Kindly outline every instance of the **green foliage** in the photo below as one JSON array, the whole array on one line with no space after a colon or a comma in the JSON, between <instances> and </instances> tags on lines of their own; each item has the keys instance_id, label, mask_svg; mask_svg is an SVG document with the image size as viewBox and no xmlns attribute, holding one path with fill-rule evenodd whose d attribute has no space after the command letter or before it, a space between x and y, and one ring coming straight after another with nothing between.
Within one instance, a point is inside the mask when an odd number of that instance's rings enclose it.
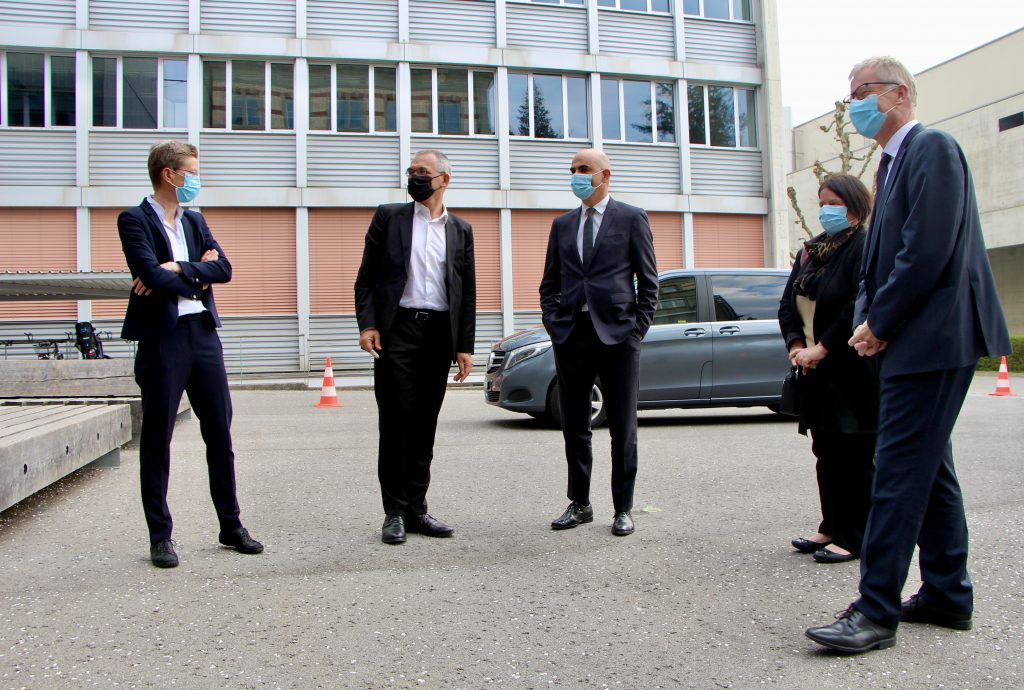
<instances>
[{"instance_id":1,"label":"green foliage","mask_svg":"<svg viewBox=\"0 0 1024 690\"><path fill-rule=\"evenodd\" d=\"M1024 373L1024 336L1011 336L1011 342L1013 349L1013 353L1007 355L1007 364L1010 372L1019 373ZM1000 358L986 358L980 358L977 368L978 371L998 371L1000 364ZM1024 387L1024 381L1017 385ZM1014 386L1011 380L1011 388Z\"/></svg>"}]
</instances>

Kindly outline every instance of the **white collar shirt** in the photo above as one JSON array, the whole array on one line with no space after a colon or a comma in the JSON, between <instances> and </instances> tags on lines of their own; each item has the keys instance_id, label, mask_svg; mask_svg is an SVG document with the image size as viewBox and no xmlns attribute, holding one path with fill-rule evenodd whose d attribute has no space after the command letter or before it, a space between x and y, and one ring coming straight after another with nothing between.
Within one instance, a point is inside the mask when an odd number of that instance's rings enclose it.
<instances>
[{"instance_id":1,"label":"white collar shirt","mask_svg":"<svg viewBox=\"0 0 1024 690\"><path fill-rule=\"evenodd\" d=\"M175 213L175 221L173 225L167 222L164 208L150 195L147 200L160 219L164 233L171 248L172 258L175 262L186 262L190 260L183 224L183 208L178 206ZM207 309L199 299L193 299L178 295L178 316L200 313Z\"/></svg>"},{"instance_id":2,"label":"white collar shirt","mask_svg":"<svg viewBox=\"0 0 1024 690\"><path fill-rule=\"evenodd\" d=\"M406 285L399 303L404 308L443 311L448 310L447 283L446 271L447 263L446 225L448 220L447 208L442 208L442 214L437 218L431 218L429 209L418 202L414 202L412 233Z\"/></svg>"},{"instance_id":3,"label":"white collar shirt","mask_svg":"<svg viewBox=\"0 0 1024 690\"><path fill-rule=\"evenodd\" d=\"M912 119L906 123L891 137L883 148L883 153L889 155L893 160L897 156L907 135L913 127L920 123L917 119ZM883 189L891 174L893 167L891 161L889 167L886 171L886 178L883 182Z\"/></svg>"},{"instance_id":4,"label":"white collar shirt","mask_svg":"<svg viewBox=\"0 0 1024 690\"><path fill-rule=\"evenodd\" d=\"M603 199L593 206L595 212L592 218L592 240L596 246L598 234L610 197L606 195ZM581 261L583 256L583 233L584 227L587 217L587 206L583 205L581 208L580 220L577 232L577 248Z\"/></svg>"}]
</instances>

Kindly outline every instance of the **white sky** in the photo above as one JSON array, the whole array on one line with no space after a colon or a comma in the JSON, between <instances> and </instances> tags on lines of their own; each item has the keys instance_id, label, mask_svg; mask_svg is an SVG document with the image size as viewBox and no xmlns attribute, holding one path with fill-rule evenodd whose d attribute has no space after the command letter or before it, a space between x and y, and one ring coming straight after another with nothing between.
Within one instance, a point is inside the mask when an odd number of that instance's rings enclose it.
<instances>
[{"instance_id":1,"label":"white sky","mask_svg":"<svg viewBox=\"0 0 1024 690\"><path fill-rule=\"evenodd\" d=\"M778 11L783 105L792 109L792 125L798 125L831 110L835 101L845 96L849 87L848 76L850 68L862 59L876 55L891 55L900 60L915 74L1024 26L1024 0L856 0L852 2L836 2L832 0L777 0ZM1007 70L1024 70L1024 55L1019 64L1003 66ZM998 80L999 73L978 76Z\"/></svg>"}]
</instances>

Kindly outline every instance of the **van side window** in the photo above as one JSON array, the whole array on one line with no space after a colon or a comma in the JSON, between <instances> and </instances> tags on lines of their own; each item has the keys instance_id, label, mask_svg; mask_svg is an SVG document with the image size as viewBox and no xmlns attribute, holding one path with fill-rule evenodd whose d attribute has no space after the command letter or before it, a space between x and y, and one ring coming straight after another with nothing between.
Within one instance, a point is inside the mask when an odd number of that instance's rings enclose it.
<instances>
[{"instance_id":1,"label":"van side window","mask_svg":"<svg viewBox=\"0 0 1024 690\"><path fill-rule=\"evenodd\" d=\"M697 300L696 279L691 276L667 279L660 283L658 302L652 325L673 325L691 323L697 321Z\"/></svg>"},{"instance_id":2,"label":"van side window","mask_svg":"<svg viewBox=\"0 0 1024 690\"><path fill-rule=\"evenodd\" d=\"M711 279L716 321L727 321L777 319L780 299L787 279L785 276L771 275L712 275Z\"/></svg>"}]
</instances>

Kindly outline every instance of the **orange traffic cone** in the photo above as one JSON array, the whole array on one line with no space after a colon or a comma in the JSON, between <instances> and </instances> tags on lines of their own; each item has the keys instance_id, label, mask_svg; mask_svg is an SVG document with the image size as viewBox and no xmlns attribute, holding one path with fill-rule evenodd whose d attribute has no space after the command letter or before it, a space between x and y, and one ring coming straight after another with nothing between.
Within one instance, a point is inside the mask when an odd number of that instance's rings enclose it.
<instances>
[{"instance_id":1,"label":"orange traffic cone","mask_svg":"<svg viewBox=\"0 0 1024 690\"><path fill-rule=\"evenodd\" d=\"M327 357L325 365L325 371L322 386L322 392L320 400L316 407L344 407L338 400L335 384L331 358Z\"/></svg>"},{"instance_id":2,"label":"orange traffic cone","mask_svg":"<svg viewBox=\"0 0 1024 690\"><path fill-rule=\"evenodd\" d=\"M1015 394L1011 391L1006 357L1002 356L998 375L997 384L995 392L988 394L991 396L1014 396Z\"/></svg>"}]
</instances>

